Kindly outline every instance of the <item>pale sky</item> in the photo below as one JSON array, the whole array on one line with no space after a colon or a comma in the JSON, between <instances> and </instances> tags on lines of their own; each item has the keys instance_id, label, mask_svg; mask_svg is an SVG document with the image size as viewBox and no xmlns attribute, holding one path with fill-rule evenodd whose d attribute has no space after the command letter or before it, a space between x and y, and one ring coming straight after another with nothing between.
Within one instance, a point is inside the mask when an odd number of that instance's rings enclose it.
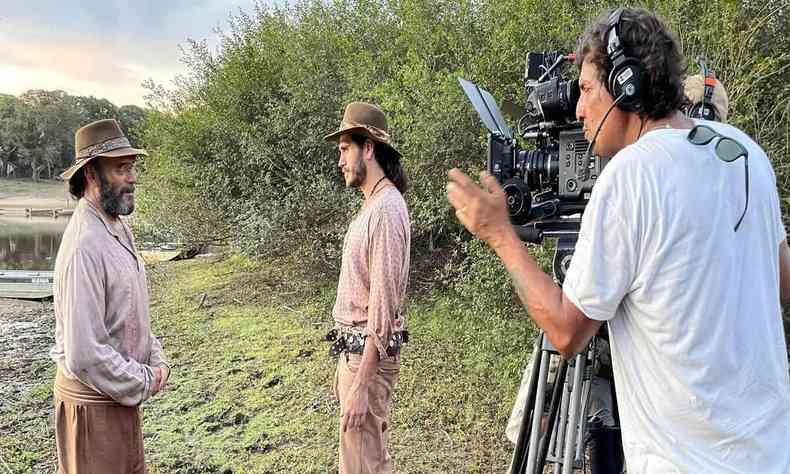
<instances>
[{"instance_id":1,"label":"pale sky","mask_svg":"<svg viewBox=\"0 0 790 474\"><path fill-rule=\"evenodd\" d=\"M214 27L226 27L229 13L238 13L240 8L251 15L254 11L254 0L2 0L0 11L0 93L18 95L30 89L63 90L70 94L106 98L118 106L130 104L145 106L143 96L148 92L140 84L149 78L167 87L176 74L185 72L179 45L184 45L187 39L207 39L213 50L217 43Z\"/></svg>"}]
</instances>

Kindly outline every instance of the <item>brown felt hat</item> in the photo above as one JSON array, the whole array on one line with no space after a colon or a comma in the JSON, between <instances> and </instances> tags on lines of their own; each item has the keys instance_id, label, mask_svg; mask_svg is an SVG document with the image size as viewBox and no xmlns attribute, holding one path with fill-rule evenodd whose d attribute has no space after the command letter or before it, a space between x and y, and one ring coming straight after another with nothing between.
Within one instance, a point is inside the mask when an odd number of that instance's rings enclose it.
<instances>
[{"instance_id":1,"label":"brown felt hat","mask_svg":"<svg viewBox=\"0 0 790 474\"><path fill-rule=\"evenodd\" d=\"M386 117L381 109L375 105L363 102L352 102L346 106L339 130L324 137L326 141L338 141L341 135L350 133L363 135L378 143L382 144L390 149L396 157L400 158L401 154L394 148L388 129L387 121Z\"/></svg>"},{"instance_id":2,"label":"brown felt hat","mask_svg":"<svg viewBox=\"0 0 790 474\"><path fill-rule=\"evenodd\" d=\"M93 122L78 129L75 134L75 163L60 175L62 179L68 180L80 169L93 159L97 157L120 157L136 155L147 155L146 151L142 149L132 148L128 139L124 134L117 120L113 119L104 119Z\"/></svg>"}]
</instances>

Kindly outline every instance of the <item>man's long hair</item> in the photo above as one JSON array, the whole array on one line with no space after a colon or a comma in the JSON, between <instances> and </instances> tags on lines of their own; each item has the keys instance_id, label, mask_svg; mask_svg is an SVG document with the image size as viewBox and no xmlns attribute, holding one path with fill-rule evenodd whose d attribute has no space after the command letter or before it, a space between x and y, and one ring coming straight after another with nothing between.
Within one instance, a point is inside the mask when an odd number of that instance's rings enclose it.
<instances>
[{"instance_id":1,"label":"man's long hair","mask_svg":"<svg viewBox=\"0 0 790 474\"><path fill-rule=\"evenodd\" d=\"M391 181L401 194L405 194L408 189L408 179L403 168L399 156L389 146L377 142L362 134L351 134L352 141L362 148L367 140L371 140L374 145L374 156L377 163L381 167L387 178Z\"/></svg>"},{"instance_id":2,"label":"man's long hair","mask_svg":"<svg viewBox=\"0 0 790 474\"><path fill-rule=\"evenodd\" d=\"M68 191L74 198L78 200L82 198L85 192L87 185L86 168L91 167L97 172L100 172L96 165L97 159L93 159L83 167L76 171L68 181Z\"/></svg>"}]
</instances>

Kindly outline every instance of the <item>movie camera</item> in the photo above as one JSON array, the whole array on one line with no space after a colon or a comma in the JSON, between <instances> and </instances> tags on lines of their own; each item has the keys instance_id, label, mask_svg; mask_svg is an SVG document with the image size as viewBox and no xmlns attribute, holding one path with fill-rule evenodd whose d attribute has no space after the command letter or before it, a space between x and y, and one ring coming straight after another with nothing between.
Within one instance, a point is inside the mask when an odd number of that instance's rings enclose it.
<instances>
[{"instance_id":1,"label":"movie camera","mask_svg":"<svg viewBox=\"0 0 790 474\"><path fill-rule=\"evenodd\" d=\"M496 102L490 93L471 82L459 78L461 86L488 130L487 168L502 186L506 194L509 214L520 238L526 242L540 243L544 237L557 238L570 237L574 239L578 234L581 215L589 199L592 188L608 159L591 155L582 124L576 120L575 111L579 96L578 80L566 80L561 73L563 65L573 61L574 56L554 52L528 53L524 79L527 99L524 108L510 106L519 110L520 117L517 123L515 136L506 123ZM531 146L521 147L519 140Z\"/></svg>"}]
</instances>

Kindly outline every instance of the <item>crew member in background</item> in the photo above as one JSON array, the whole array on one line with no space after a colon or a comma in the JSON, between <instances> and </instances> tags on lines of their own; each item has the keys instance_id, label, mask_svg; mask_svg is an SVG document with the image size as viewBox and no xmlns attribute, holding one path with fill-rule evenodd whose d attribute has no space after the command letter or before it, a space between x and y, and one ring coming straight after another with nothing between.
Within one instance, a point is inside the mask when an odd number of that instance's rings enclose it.
<instances>
[{"instance_id":1,"label":"crew member in background","mask_svg":"<svg viewBox=\"0 0 790 474\"><path fill-rule=\"evenodd\" d=\"M702 72L698 74L687 77L684 83L684 92L689 102L686 108L686 113L690 118L717 121L727 124L728 110L729 104L728 95L724 87L720 82L707 67L703 60L700 61Z\"/></svg>"}]
</instances>

